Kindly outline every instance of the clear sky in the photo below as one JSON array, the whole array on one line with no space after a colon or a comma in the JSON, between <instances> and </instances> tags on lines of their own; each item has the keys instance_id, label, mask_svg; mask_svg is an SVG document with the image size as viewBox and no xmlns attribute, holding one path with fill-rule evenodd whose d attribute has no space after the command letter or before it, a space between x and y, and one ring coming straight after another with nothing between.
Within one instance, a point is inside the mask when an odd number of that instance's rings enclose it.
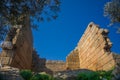
<instances>
[{"instance_id":1,"label":"clear sky","mask_svg":"<svg viewBox=\"0 0 120 80\"><path fill-rule=\"evenodd\" d=\"M116 34L116 29L108 26L110 20L107 18L103 16L103 8L106 2L111 1L109 0L61 0L61 10L59 14L59 16L57 20L55 20L48 22L43 22L39 23L39 27L38 31L33 30L34 42L34 47L40 56L40 57L45 58L49 60L64 60L65 62L66 57L77 45L77 44L81 37L84 32L84 31L89 23L92 22L96 23L96 24L100 25L101 28L106 28L110 30L109 36L113 44L112 51L118 53L120 53L120 34Z\"/></svg>"}]
</instances>

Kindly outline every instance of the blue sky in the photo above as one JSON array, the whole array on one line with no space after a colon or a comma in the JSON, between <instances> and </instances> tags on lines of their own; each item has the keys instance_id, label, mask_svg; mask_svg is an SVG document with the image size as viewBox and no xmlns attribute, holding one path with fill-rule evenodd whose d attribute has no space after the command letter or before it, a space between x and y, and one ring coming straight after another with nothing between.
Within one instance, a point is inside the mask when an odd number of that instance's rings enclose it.
<instances>
[{"instance_id":1,"label":"blue sky","mask_svg":"<svg viewBox=\"0 0 120 80\"><path fill-rule=\"evenodd\" d=\"M120 53L120 34L116 34L116 29L111 27L108 27L109 21L110 21L109 18L103 16L103 8L106 2L111 1L109 0L61 0L61 10L59 14L59 16L57 20L55 20L48 22L43 22L39 23L39 27L38 31L33 30L34 42L34 47L40 56L40 57L45 58L49 60L64 60L65 62L66 57L77 45L77 44L85 30L87 26L90 22L93 22L99 25L100 25L101 28L106 28L110 30L109 36L113 44L112 51L118 53Z\"/></svg>"}]
</instances>

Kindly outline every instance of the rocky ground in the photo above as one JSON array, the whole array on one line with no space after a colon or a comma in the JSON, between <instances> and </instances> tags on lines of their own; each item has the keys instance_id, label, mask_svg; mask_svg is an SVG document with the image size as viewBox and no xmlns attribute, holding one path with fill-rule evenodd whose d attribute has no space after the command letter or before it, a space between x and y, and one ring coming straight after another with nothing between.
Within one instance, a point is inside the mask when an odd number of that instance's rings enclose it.
<instances>
[{"instance_id":1,"label":"rocky ground","mask_svg":"<svg viewBox=\"0 0 120 80\"><path fill-rule=\"evenodd\" d=\"M8 66L4 66L6 67L2 67L0 70L0 80L2 79L3 80L24 80L19 74L19 69Z\"/></svg>"},{"instance_id":2,"label":"rocky ground","mask_svg":"<svg viewBox=\"0 0 120 80\"><path fill-rule=\"evenodd\" d=\"M68 70L64 71L54 72L53 77L54 77L58 80L62 79L65 80L75 80L75 79L79 73L84 72L92 72L92 71L85 69L81 69L77 70Z\"/></svg>"},{"instance_id":3,"label":"rocky ground","mask_svg":"<svg viewBox=\"0 0 120 80\"><path fill-rule=\"evenodd\" d=\"M84 69L81 69L77 70L73 70L59 71L53 73L53 77L57 80L76 80L77 75L83 72L93 72L90 70ZM8 66L4 66L6 67L1 67L0 70L0 80L2 79L3 80L25 80L19 75L19 71L21 71L17 68L15 68ZM118 79L119 77L120 76L116 74L116 77L113 79L112 80L120 80L120 79ZM112 72L115 73L116 73L116 70L118 73L118 69L116 69Z\"/></svg>"}]
</instances>

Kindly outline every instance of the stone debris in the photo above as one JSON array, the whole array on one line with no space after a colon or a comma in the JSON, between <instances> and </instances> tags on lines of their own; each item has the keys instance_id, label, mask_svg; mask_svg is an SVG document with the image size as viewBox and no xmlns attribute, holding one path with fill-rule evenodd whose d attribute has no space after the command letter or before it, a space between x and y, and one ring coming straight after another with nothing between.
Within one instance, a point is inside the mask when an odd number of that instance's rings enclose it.
<instances>
[{"instance_id":1,"label":"stone debris","mask_svg":"<svg viewBox=\"0 0 120 80\"><path fill-rule=\"evenodd\" d=\"M2 67L0 70L0 76L2 80L24 80L19 74L19 69L18 68L14 68L9 66L4 66L6 67Z\"/></svg>"}]
</instances>

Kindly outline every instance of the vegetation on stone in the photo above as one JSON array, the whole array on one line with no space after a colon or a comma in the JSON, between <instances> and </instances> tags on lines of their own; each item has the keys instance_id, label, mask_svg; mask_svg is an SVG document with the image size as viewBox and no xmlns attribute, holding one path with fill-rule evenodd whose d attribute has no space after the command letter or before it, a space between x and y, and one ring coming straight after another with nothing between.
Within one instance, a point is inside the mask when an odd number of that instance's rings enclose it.
<instances>
[{"instance_id":1,"label":"vegetation on stone","mask_svg":"<svg viewBox=\"0 0 120 80\"><path fill-rule=\"evenodd\" d=\"M21 72L20 70L20 75L26 80L30 80L32 76L32 72L29 70L22 70Z\"/></svg>"},{"instance_id":2,"label":"vegetation on stone","mask_svg":"<svg viewBox=\"0 0 120 80\"><path fill-rule=\"evenodd\" d=\"M51 76L47 74L35 74L35 76L34 74L30 80L53 80L55 79Z\"/></svg>"},{"instance_id":3,"label":"vegetation on stone","mask_svg":"<svg viewBox=\"0 0 120 80\"><path fill-rule=\"evenodd\" d=\"M110 71L103 71L89 72L85 73L87 72L80 73L77 77L77 80L112 80L113 75L112 74L112 70L108 70Z\"/></svg>"},{"instance_id":4,"label":"vegetation on stone","mask_svg":"<svg viewBox=\"0 0 120 80\"><path fill-rule=\"evenodd\" d=\"M34 73L29 70L23 70L21 71L20 72L21 77L22 76L24 80L112 80L113 75L112 74L112 70L107 71L103 71L89 72L80 72L77 76L73 76L64 78L58 78L60 77L56 78L58 77L55 78L48 74L36 73ZM5 79L1 79L3 78L1 77L5 75L0 75L0 80L4 80Z\"/></svg>"},{"instance_id":5,"label":"vegetation on stone","mask_svg":"<svg viewBox=\"0 0 120 80\"><path fill-rule=\"evenodd\" d=\"M21 76L26 80L54 80L54 79L51 75L47 74L37 73L33 73L29 70L22 70L20 73Z\"/></svg>"},{"instance_id":6,"label":"vegetation on stone","mask_svg":"<svg viewBox=\"0 0 120 80\"><path fill-rule=\"evenodd\" d=\"M68 69L72 71L72 72L76 69L84 69L82 68L93 70L107 70L114 66L118 61L114 56L110 50L112 44L107 36L108 32L106 29L101 29L97 26L99 25L90 24L88 28L86 29L88 30L85 34L89 35L89 37L82 36L81 41L83 41L78 44L83 46L76 47L76 50L73 51L72 54L67 57L67 66L66 68L65 63L55 62L50 62L46 65L45 64L46 59L42 61L45 62L41 65L45 65L45 66L41 67L38 64L41 63L39 58L37 59L38 63L30 64L32 63L32 59L36 62L33 57L32 54L33 49L32 42L32 38L31 34L29 22L33 20L42 21L44 20L42 12L46 14L47 14L47 18L48 22L51 18L55 19L57 18L57 14L55 13L59 11L59 8L60 4L59 0L3 0L5 1L0 1L0 39L4 39L4 32L5 32L9 29L9 39L7 37L5 41L9 41L13 42L14 38L17 43L15 43L15 52L13 53L17 53L14 58L10 56L3 50L4 53L1 54L6 54L1 56L6 60L3 61L9 61L7 58L11 57L14 62L13 66L16 67L20 68L22 64L22 68L31 69L31 64L35 66L34 69L32 65L32 69L37 71L36 67L38 69L42 68L45 72L45 68L46 69L53 72L55 71ZM69 75L62 75L62 79L60 76L60 80L63 80L63 78L69 80L103 80L103 79L107 80L111 80L113 76L112 74L112 70L110 71L102 71L90 72L86 72L80 73L77 77L73 75L67 76ZM120 20L120 14L119 16L120 10L120 0L112 0L112 2L108 2L105 6L105 14L111 18L111 22L113 23L118 22L119 24ZM36 74L29 70L21 70L20 75L26 80L58 80L47 74L42 74L36 73ZM23 25L24 25L25 21L26 19L26 22L27 26L23 28L21 28L22 30L17 30L18 27L16 28L7 28L9 26ZM17 31L21 31L26 28L26 32L24 33L24 37L22 40L17 33ZM115 74L119 74L119 62L118 64L118 68L116 68L116 70ZM48 8L48 6L51 11L56 14L50 14ZM33 28L36 28L34 21L32 24L31 22ZM2 75L0 75L0 80L1 80ZM24 48L24 42L26 46ZM87 51L84 51L85 47ZM79 51L83 49L83 53L82 51ZM56 65L59 66L60 67L56 67ZM16 35L17 35L17 39L16 40ZM78 54L81 53L82 55ZM26 56L27 54L27 57L23 57ZM88 31L92 30L91 31L91 32ZM91 44L95 43L94 44L94 45ZM29 26L28 30L27 29ZM10 30L10 29L11 29L11 33ZM88 38L90 39L85 39ZM83 43L86 42L88 43ZM7 57L5 56L8 55ZM75 74L77 73L72 73Z\"/></svg>"}]
</instances>

